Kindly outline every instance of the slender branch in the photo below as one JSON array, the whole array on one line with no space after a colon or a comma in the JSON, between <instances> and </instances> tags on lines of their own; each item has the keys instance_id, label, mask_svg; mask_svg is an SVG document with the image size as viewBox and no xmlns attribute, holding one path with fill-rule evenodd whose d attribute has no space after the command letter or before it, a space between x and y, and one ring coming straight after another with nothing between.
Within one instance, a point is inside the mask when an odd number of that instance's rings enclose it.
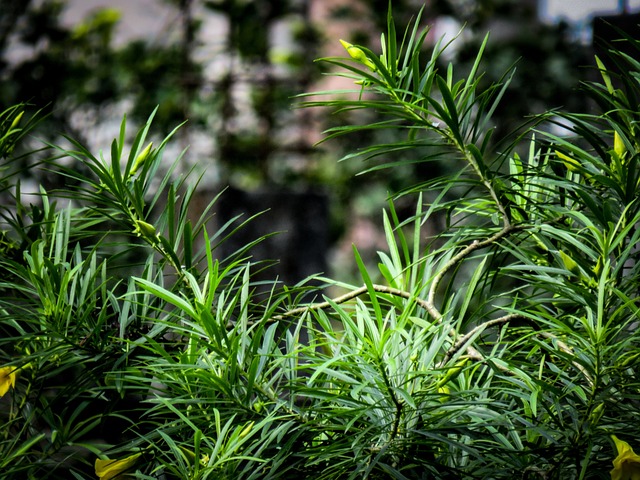
<instances>
[{"instance_id":1,"label":"slender branch","mask_svg":"<svg viewBox=\"0 0 640 480\"><path fill-rule=\"evenodd\" d=\"M285 319L287 317L303 314L310 311L320 310L331 307L334 304L339 304L344 303L365 293L369 290L365 284L364 286L328 301L317 303L302 307L296 308L282 314L271 317L268 321L277 321ZM372 284L374 291L413 300L419 305L431 313L432 308L426 300L413 296L408 292L387 286L376 284ZM468 344L466 353L469 358L476 361L485 361L484 356L474 347ZM490 325L485 325L485 328L500 323L502 318L489 321ZM455 338L458 334L453 328L447 333L451 336ZM447 355L451 356L455 353L450 350ZM438 321L442 319L441 314ZM457 344L462 340L458 340ZM439 363L444 364L444 361ZM462 345L467 341L465 340Z\"/></svg>"},{"instance_id":2,"label":"slender branch","mask_svg":"<svg viewBox=\"0 0 640 480\"><path fill-rule=\"evenodd\" d=\"M527 319L523 314L509 314L501 317L484 322L478 325L457 340L449 349L446 353L443 359L439 362L438 367L442 367L477 334L486 329L496 325L506 324L515 319ZM473 348L469 346L468 348Z\"/></svg>"},{"instance_id":3,"label":"slender branch","mask_svg":"<svg viewBox=\"0 0 640 480\"><path fill-rule=\"evenodd\" d=\"M366 293L368 290L366 284L364 286L328 301L313 304L293 309L282 314L271 317L271 321L276 321L284 319L284 318L301 314L311 311L320 310L328 308L333 304L341 304L346 302ZM382 293L391 294L389 295L400 297L407 299L413 299L420 306L428 310L429 308L426 301L417 297L412 296L409 292L386 286L377 284L373 284L373 290Z\"/></svg>"},{"instance_id":4,"label":"slender branch","mask_svg":"<svg viewBox=\"0 0 640 480\"><path fill-rule=\"evenodd\" d=\"M412 299L429 313L436 322L440 322L443 317L435 305L435 297L436 291L444 275L458 263L474 251L492 244L515 230L521 230L527 228L527 226L511 226L504 228L492 236L482 241L476 240L469 245L447 262L434 278L429 291L427 300L417 297L406 291L383 285L375 284L372 285L374 291L391 295L407 299ZM288 317L299 315L310 311L321 310L331 307L332 304L341 304L367 293L368 289L366 285L360 287L335 298L330 301L321 302L296 308L270 318L271 321L277 321L282 320Z\"/></svg>"},{"instance_id":5,"label":"slender branch","mask_svg":"<svg viewBox=\"0 0 640 480\"><path fill-rule=\"evenodd\" d=\"M448 261L432 280L425 307L430 314L437 322L441 321L443 317L441 313L435 305L435 296L440 283L446 274L459 263L473 252L484 247L491 245L512 232L516 230L522 230L528 228L527 224L514 226L507 223L502 229L490 237L481 241L475 240Z\"/></svg>"},{"instance_id":6,"label":"slender branch","mask_svg":"<svg viewBox=\"0 0 640 480\"><path fill-rule=\"evenodd\" d=\"M465 144L461 143L455 142L457 148L462 152L466 160L472 167L484 186L486 188L495 204L502 218L504 229L508 229L511 225L507 211L507 210L499 198L492 184L483 173L478 164L473 154Z\"/></svg>"},{"instance_id":7,"label":"slender branch","mask_svg":"<svg viewBox=\"0 0 640 480\"><path fill-rule=\"evenodd\" d=\"M484 361L483 357L475 348L468 344L476 334L488 328L498 325L505 324L517 319L530 321L531 319L521 314L510 314L484 322L478 325L457 340L449 349L442 360L438 363L437 368L441 368L459 351L467 344L467 355L471 358L478 361ZM574 352L567 344L560 340L552 333L543 331L537 333L544 337L555 341L559 349L570 356L575 356ZM571 363L583 374L589 385L593 386L593 379L585 367L574 359ZM497 367L507 373L511 373L508 368L497 365ZM456 332L453 329L449 332L451 336L455 336Z\"/></svg>"},{"instance_id":8,"label":"slender branch","mask_svg":"<svg viewBox=\"0 0 640 480\"><path fill-rule=\"evenodd\" d=\"M374 291L412 300L427 311L437 324L443 320L443 316L435 304L436 293L440 283L446 274L459 263L475 251L493 244L512 232L529 228L529 225L511 225L506 219L503 228L493 235L481 241L475 240L448 261L433 278L426 300L415 296L409 292L391 287L377 284L371 285ZM479 331L495 325L503 324L515 319L524 317L518 314L510 314L502 317L484 322L463 336L457 339L453 346L447 351L444 358L438 365L444 365L453 355L467 344L466 355L474 361L485 361L484 355L473 346L468 344L471 338ZM296 308L281 314L269 318L269 322L282 320L288 317L299 315L309 312L329 308L334 304L342 304L368 292L368 286L364 285L357 289L335 298L330 301L321 302ZM454 339L459 336L455 329L451 328L448 333ZM504 367L497 366L502 370L509 371Z\"/></svg>"}]
</instances>

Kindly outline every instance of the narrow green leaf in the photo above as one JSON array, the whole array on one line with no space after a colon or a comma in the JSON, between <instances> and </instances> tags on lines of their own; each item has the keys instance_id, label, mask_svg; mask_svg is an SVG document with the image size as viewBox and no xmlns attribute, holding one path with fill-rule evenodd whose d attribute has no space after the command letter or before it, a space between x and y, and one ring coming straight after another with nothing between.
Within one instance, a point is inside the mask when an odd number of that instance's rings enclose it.
<instances>
[{"instance_id":1,"label":"narrow green leaf","mask_svg":"<svg viewBox=\"0 0 640 480\"><path fill-rule=\"evenodd\" d=\"M391 76L395 79L398 73L397 37L394 20L393 20L391 8L389 8L387 14L387 30L388 34L387 37L387 59L390 71Z\"/></svg>"},{"instance_id":2,"label":"narrow green leaf","mask_svg":"<svg viewBox=\"0 0 640 480\"><path fill-rule=\"evenodd\" d=\"M370 300L375 312L376 318L380 324L383 318L382 313L377 297L377 295L373 287L373 284L365 266L359 253L355 245L353 245L354 256L360 272L368 291Z\"/></svg>"},{"instance_id":3,"label":"narrow green leaf","mask_svg":"<svg viewBox=\"0 0 640 480\"><path fill-rule=\"evenodd\" d=\"M193 234L192 230L191 221L187 220L184 224L183 241L183 251L184 251L182 263L187 271L191 270L192 266L193 256Z\"/></svg>"},{"instance_id":4,"label":"narrow green leaf","mask_svg":"<svg viewBox=\"0 0 640 480\"><path fill-rule=\"evenodd\" d=\"M441 118L445 121L459 146L463 144L463 140L460 135L458 113L456 107L455 102L448 84L441 76L436 75L435 79L444 102L443 109L446 113L446 117Z\"/></svg>"},{"instance_id":5,"label":"narrow green leaf","mask_svg":"<svg viewBox=\"0 0 640 480\"><path fill-rule=\"evenodd\" d=\"M193 319L197 319L198 317L196 310L194 308L187 300L180 297L158 285L145 279L138 277L133 277L133 280L145 290L155 295L178 308Z\"/></svg>"}]
</instances>

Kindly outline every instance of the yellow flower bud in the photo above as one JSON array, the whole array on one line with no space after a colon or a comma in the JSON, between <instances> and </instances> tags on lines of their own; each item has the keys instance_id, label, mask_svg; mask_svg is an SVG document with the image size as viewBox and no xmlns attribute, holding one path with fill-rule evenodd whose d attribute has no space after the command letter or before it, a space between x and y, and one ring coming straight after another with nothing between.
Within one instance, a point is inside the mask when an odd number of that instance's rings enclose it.
<instances>
[{"instance_id":1,"label":"yellow flower bud","mask_svg":"<svg viewBox=\"0 0 640 480\"><path fill-rule=\"evenodd\" d=\"M251 431L255 423L256 422L252 421L248 423L241 432L239 436L239 438L243 438L247 436Z\"/></svg>"},{"instance_id":2,"label":"yellow flower bud","mask_svg":"<svg viewBox=\"0 0 640 480\"><path fill-rule=\"evenodd\" d=\"M375 65L367 56L365 52L361 49L355 46L350 43L340 39L341 43L351 57L358 62L366 66L371 70L375 72L377 69Z\"/></svg>"},{"instance_id":3,"label":"yellow flower bud","mask_svg":"<svg viewBox=\"0 0 640 480\"><path fill-rule=\"evenodd\" d=\"M139 169L149 157L153 146L153 142L150 142L147 146L136 158L134 162L130 171L130 176L135 175Z\"/></svg>"},{"instance_id":4,"label":"yellow flower bud","mask_svg":"<svg viewBox=\"0 0 640 480\"><path fill-rule=\"evenodd\" d=\"M589 419L591 423L591 424L595 425L598 423L604 412L604 403L599 403L593 410L590 415Z\"/></svg>"},{"instance_id":5,"label":"yellow flower bud","mask_svg":"<svg viewBox=\"0 0 640 480\"><path fill-rule=\"evenodd\" d=\"M24 111L21 111L14 119L9 129L9 131L10 131L16 128L18 125L22 117L23 117Z\"/></svg>"},{"instance_id":6,"label":"yellow flower bud","mask_svg":"<svg viewBox=\"0 0 640 480\"><path fill-rule=\"evenodd\" d=\"M564 251L559 251L559 254L565 268L573 274L580 275L580 268L578 264L568 255Z\"/></svg>"},{"instance_id":7,"label":"yellow flower bud","mask_svg":"<svg viewBox=\"0 0 640 480\"><path fill-rule=\"evenodd\" d=\"M141 220L134 220L135 228L133 232L137 235L145 237L155 239L156 235L156 230L154 226L148 223Z\"/></svg>"},{"instance_id":8,"label":"yellow flower bud","mask_svg":"<svg viewBox=\"0 0 640 480\"><path fill-rule=\"evenodd\" d=\"M618 132L614 132L614 151L618 158L622 158L622 157L626 152L626 148L622 139Z\"/></svg>"},{"instance_id":9,"label":"yellow flower bud","mask_svg":"<svg viewBox=\"0 0 640 480\"><path fill-rule=\"evenodd\" d=\"M602 257L599 257L595 266L593 267L592 272L597 276L599 276L601 271L602 271L603 263Z\"/></svg>"},{"instance_id":10,"label":"yellow flower bud","mask_svg":"<svg viewBox=\"0 0 640 480\"><path fill-rule=\"evenodd\" d=\"M470 358L466 356L462 356L460 360L452 367L448 369L442 379L437 384L438 391L457 376Z\"/></svg>"},{"instance_id":11,"label":"yellow flower bud","mask_svg":"<svg viewBox=\"0 0 640 480\"><path fill-rule=\"evenodd\" d=\"M122 473L134 466L137 460L142 455L138 453L120 460L100 459L96 459L95 464L95 473L100 480L108 480L117 478Z\"/></svg>"}]
</instances>

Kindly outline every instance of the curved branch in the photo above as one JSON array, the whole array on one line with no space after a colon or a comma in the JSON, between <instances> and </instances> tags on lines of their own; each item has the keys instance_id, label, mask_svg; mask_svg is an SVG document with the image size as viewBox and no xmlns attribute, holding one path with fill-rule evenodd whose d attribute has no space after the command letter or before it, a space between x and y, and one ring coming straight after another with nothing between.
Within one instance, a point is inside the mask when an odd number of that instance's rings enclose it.
<instances>
[{"instance_id":1,"label":"curved branch","mask_svg":"<svg viewBox=\"0 0 640 480\"><path fill-rule=\"evenodd\" d=\"M436 323L443 321L443 316L435 304L436 293L440 283L446 274L464 259L477 250L491 245L513 232L531 227L527 225L512 225L506 220L502 229L484 240L475 240L448 261L433 278L426 300L415 296L409 292L391 287L377 284L371 285L374 291L415 301L420 306L426 310ZM485 361L485 357L474 347L468 344L472 337L481 330L497 325L506 323L517 318L526 318L521 314L509 314L483 323L461 337L455 329L451 328L448 333L453 339L457 339L451 348L445 353L445 357L438 365L443 366L458 351L466 345L466 355L474 361ZM363 286L331 300L303 306L269 318L268 321L275 321L317 310L329 308L334 304L342 304L368 292L367 285ZM505 367L498 367L503 371Z\"/></svg>"},{"instance_id":2,"label":"curved branch","mask_svg":"<svg viewBox=\"0 0 640 480\"><path fill-rule=\"evenodd\" d=\"M368 290L366 285L335 298L330 301L321 302L293 309L282 314L271 317L271 320L281 320L287 317L298 315L311 311L320 310L331 307L332 304L341 304L346 302L366 293ZM407 299L413 299L419 305L429 311L428 303L421 298L412 296L409 292L387 286L376 284L372 284L373 290L380 293L385 293Z\"/></svg>"},{"instance_id":3,"label":"curved branch","mask_svg":"<svg viewBox=\"0 0 640 480\"><path fill-rule=\"evenodd\" d=\"M442 314L435 305L435 296L440 283L446 274L466 257L476 250L483 248L492 244L514 231L529 228L527 225L518 225L514 226L507 223L502 229L487 239L481 241L475 240L461 251L449 260L435 276L431 282L425 307L432 317L438 322L442 320Z\"/></svg>"},{"instance_id":4,"label":"curved branch","mask_svg":"<svg viewBox=\"0 0 640 480\"><path fill-rule=\"evenodd\" d=\"M476 335L487 328L497 325L505 324L516 319L524 319L528 318L521 314L509 314L501 317L484 322L478 325L457 340L448 350L443 358L438 364L439 368L443 366Z\"/></svg>"}]
</instances>

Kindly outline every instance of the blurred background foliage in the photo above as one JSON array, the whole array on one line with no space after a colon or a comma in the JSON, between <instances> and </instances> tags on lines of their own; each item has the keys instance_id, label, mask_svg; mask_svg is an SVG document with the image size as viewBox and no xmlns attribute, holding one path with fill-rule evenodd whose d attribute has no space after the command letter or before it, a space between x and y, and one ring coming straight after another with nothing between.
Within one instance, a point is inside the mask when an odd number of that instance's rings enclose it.
<instances>
[{"instance_id":1,"label":"blurred background foliage","mask_svg":"<svg viewBox=\"0 0 640 480\"><path fill-rule=\"evenodd\" d=\"M374 47L380 42L370 34L384 30L388 0L327 1L295 0L156 0L170 13L162 36L119 38L118 27L128 13L113 7L92 10L80 21L70 25L62 20L65 12L78 6L69 0L0 0L0 108L26 101L51 113L39 133L55 141L62 132L90 145L103 131L109 139L117 127L113 122L126 112L131 121L141 123L158 104L155 127L162 136L186 118L189 123L181 129L181 147L192 145L182 168L206 169L203 196L230 185L242 192L312 192L326 198L328 217L315 219L328 234L324 246L334 246L333 265L340 265L340 250L350 257L350 243L358 243L364 255L376 249L383 237L372 225L388 195L415 181L427 180L456 165L411 163L364 178L353 175L364 167L357 162L335 162L345 152L383 141L389 132L370 131L370 137L342 138L317 148L318 132L331 126L374 121L346 111L332 116L326 111L294 110L295 94L325 88L316 57L344 54L336 38ZM501 110L495 114L496 124L511 128L525 120L523 116L556 107L578 112L585 108L575 90L592 55L589 46L576 41L565 24L541 24L533 1L507 0L435 0L427 3L424 22L433 26L431 45L442 32L438 25L466 26L453 50L458 73L469 69L485 32L493 31L484 65L486 84L493 82L517 61L517 71ZM424 2L413 0L392 1L397 24L406 24Z\"/></svg>"}]
</instances>

